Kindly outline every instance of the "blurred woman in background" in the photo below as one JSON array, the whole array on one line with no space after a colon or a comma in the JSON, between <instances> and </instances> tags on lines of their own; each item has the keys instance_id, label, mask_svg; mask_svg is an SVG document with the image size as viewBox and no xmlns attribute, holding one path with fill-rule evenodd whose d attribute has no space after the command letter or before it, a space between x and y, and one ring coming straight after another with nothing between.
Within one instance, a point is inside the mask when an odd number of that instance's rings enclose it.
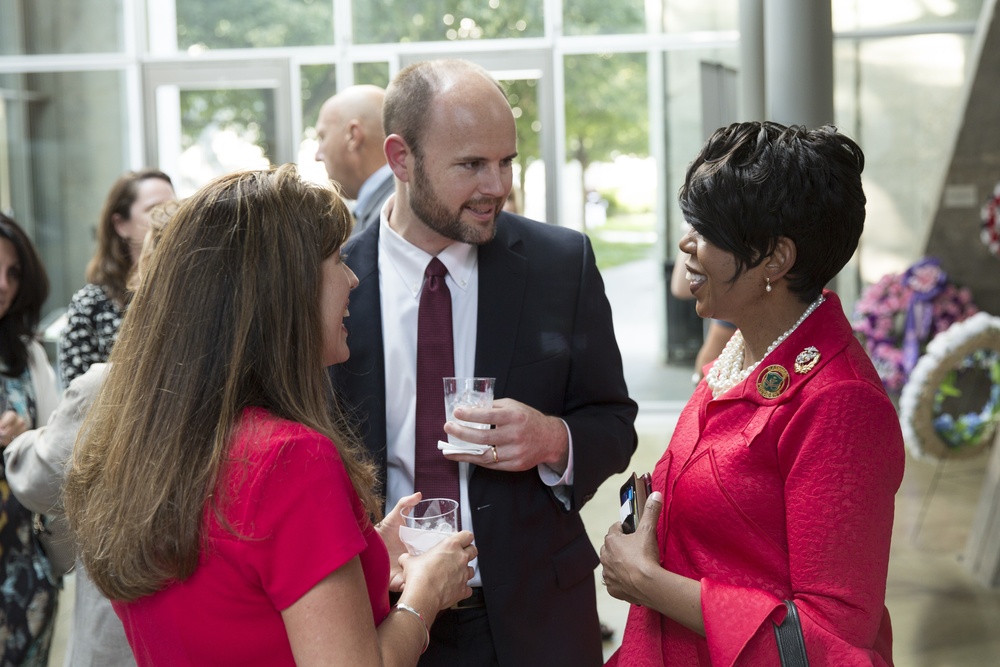
<instances>
[{"instance_id":1,"label":"blurred woman in background","mask_svg":"<svg viewBox=\"0 0 1000 667\"><path fill-rule=\"evenodd\" d=\"M149 214L153 207L175 199L171 178L162 172L152 168L123 174L113 185L106 198L97 229L97 249L87 268L86 274L87 284L74 294L67 310L67 324L61 336L58 357L60 372L64 385L85 372L92 363L106 362L116 336L129 295L127 280L138 258L149 223Z\"/></svg>"},{"instance_id":2,"label":"blurred woman in background","mask_svg":"<svg viewBox=\"0 0 1000 667\"><path fill-rule=\"evenodd\" d=\"M0 447L5 447L21 433L46 423L58 400L54 371L36 337L42 306L48 296L49 284L46 272L30 239L12 219L0 213ZM11 494L6 478L0 475L0 606L0 665L43 666L47 664L57 600L58 584L34 530L33 514Z\"/></svg>"},{"instance_id":3,"label":"blurred woman in background","mask_svg":"<svg viewBox=\"0 0 1000 667\"><path fill-rule=\"evenodd\" d=\"M89 409L102 386L108 367L107 363L96 363L70 383L47 425L21 434L4 451L6 476L11 489L24 505L47 516L50 528L66 545L59 547L67 552L66 558L50 558L58 576L72 568L76 554L75 541L65 524L61 498L63 486L76 439ZM77 565L71 630L64 664L71 667L128 667L136 664L126 638L122 624L113 610L109 600L98 591L83 566ZM130 280L129 289L134 291L179 203L172 200L156 207L150 212L150 225L138 262Z\"/></svg>"}]
</instances>

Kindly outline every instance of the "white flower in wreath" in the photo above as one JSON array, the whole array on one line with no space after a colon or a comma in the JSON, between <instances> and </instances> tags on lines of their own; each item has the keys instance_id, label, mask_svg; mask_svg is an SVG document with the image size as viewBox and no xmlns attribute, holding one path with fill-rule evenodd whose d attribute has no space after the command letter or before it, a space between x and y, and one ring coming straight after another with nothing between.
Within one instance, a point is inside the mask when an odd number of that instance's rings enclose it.
<instances>
[{"instance_id":1,"label":"white flower in wreath","mask_svg":"<svg viewBox=\"0 0 1000 667\"><path fill-rule=\"evenodd\" d=\"M907 448L914 457L920 459L935 459L973 454L990 441L1000 414L1000 318L984 312L980 312L965 320L954 324L931 340L924 355L919 359L902 390L899 401L901 429ZM988 397L979 411L956 416L940 412L940 390L950 374L960 369L970 367L970 359L978 359L979 369L990 373L991 385Z\"/></svg>"},{"instance_id":2,"label":"white flower in wreath","mask_svg":"<svg viewBox=\"0 0 1000 667\"><path fill-rule=\"evenodd\" d=\"M998 224L998 217L1000 217L1000 182L995 187L992 196L981 208L980 213L982 224L980 235L982 241L994 256L1000 257L1000 224Z\"/></svg>"}]
</instances>

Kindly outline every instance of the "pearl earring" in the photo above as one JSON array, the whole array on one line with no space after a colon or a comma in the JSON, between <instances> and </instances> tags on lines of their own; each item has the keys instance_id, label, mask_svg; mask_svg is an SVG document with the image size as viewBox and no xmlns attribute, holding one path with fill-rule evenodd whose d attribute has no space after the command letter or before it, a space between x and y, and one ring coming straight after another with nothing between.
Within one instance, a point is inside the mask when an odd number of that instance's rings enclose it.
<instances>
[{"instance_id":1,"label":"pearl earring","mask_svg":"<svg viewBox=\"0 0 1000 667\"><path fill-rule=\"evenodd\" d=\"M769 276L766 279L767 282L765 290L769 293L773 290L772 289Z\"/></svg>"}]
</instances>

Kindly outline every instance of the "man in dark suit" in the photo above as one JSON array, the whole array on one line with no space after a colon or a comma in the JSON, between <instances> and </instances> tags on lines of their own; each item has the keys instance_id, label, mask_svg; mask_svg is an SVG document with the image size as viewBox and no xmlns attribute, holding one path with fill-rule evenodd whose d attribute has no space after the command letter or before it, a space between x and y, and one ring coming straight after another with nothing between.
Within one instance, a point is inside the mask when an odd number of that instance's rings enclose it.
<instances>
[{"instance_id":1,"label":"man in dark suit","mask_svg":"<svg viewBox=\"0 0 1000 667\"><path fill-rule=\"evenodd\" d=\"M444 432L487 447L482 454L452 454L461 478L462 525L474 532L479 555L470 599L438 616L421 665L594 666L603 664L593 571L599 561L577 512L608 476L625 469L636 445L634 422L638 407L628 397L610 309L588 238L582 234L501 211L511 184L516 142L513 114L498 83L483 68L458 60L421 63L402 70L387 90L384 108L387 159L397 181L381 222L348 242L346 260L361 281L350 296L349 339L351 360L330 370L338 398L360 422L361 433L384 478L388 508L414 491L417 318L425 267L436 258L445 265L452 306L455 375L496 377L494 407L458 409L455 418L493 426L483 431L448 422Z\"/></svg>"},{"instance_id":2,"label":"man in dark suit","mask_svg":"<svg viewBox=\"0 0 1000 667\"><path fill-rule=\"evenodd\" d=\"M381 122L381 117L384 89L371 85L356 85L346 89L328 99L321 108L316 125L318 144L315 159L324 163L329 178L338 183L345 198L355 200L354 210L355 222L353 234L358 234L373 223L377 223L382 206L394 189L392 172L386 164L383 144L385 137Z\"/></svg>"}]
</instances>

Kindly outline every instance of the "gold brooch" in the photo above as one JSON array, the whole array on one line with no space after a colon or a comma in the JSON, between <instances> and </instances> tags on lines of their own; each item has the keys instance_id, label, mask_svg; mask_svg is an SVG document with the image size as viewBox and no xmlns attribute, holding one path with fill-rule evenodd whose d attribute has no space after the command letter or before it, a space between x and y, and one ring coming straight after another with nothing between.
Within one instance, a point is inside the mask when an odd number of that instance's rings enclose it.
<instances>
[{"instance_id":1,"label":"gold brooch","mask_svg":"<svg viewBox=\"0 0 1000 667\"><path fill-rule=\"evenodd\" d=\"M803 374L807 373L815 367L819 360L821 355L816 347L810 346L799 353L795 360L795 364L794 369L796 373Z\"/></svg>"},{"instance_id":2,"label":"gold brooch","mask_svg":"<svg viewBox=\"0 0 1000 667\"><path fill-rule=\"evenodd\" d=\"M771 365L764 369L759 375L757 381L757 390L764 398L776 398L781 395L788 386L790 377L788 371L779 365Z\"/></svg>"}]
</instances>

